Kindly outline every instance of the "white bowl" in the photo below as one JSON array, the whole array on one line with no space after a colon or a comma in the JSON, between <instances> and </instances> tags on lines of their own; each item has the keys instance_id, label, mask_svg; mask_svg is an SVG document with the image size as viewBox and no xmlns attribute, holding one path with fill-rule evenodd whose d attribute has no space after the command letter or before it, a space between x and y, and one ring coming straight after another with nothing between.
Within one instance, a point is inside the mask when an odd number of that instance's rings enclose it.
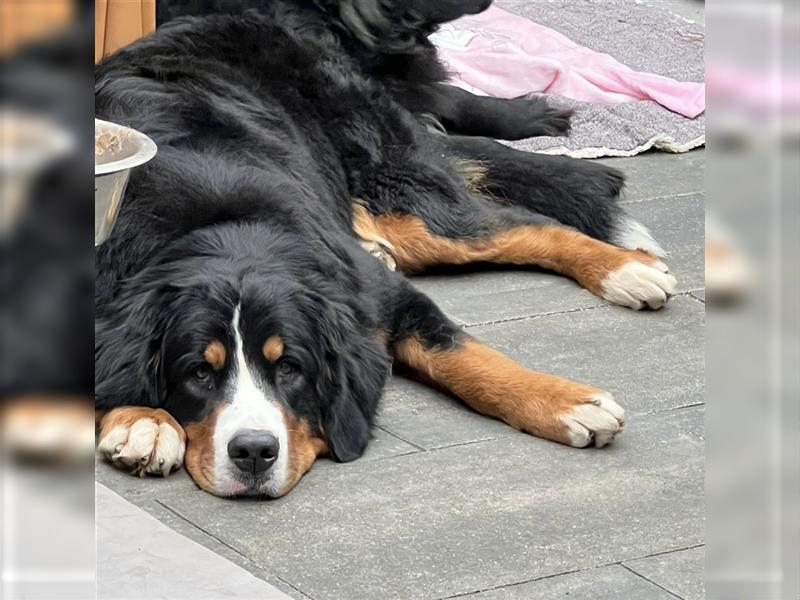
<instances>
[{"instance_id":1,"label":"white bowl","mask_svg":"<svg viewBox=\"0 0 800 600\"><path fill-rule=\"evenodd\" d=\"M156 144L147 136L133 129L95 118L95 137L108 133L113 134L119 142L117 147L103 151L101 155L95 154L95 246L106 240L110 235L117 217L131 169L141 165L152 159L157 151Z\"/></svg>"}]
</instances>

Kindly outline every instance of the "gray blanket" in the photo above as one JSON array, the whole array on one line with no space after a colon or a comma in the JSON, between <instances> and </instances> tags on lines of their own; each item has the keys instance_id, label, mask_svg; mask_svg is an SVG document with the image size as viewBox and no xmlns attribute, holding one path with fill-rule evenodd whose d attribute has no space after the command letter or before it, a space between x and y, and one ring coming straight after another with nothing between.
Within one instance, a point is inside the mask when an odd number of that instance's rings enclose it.
<instances>
[{"instance_id":1,"label":"gray blanket","mask_svg":"<svg viewBox=\"0 0 800 600\"><path fill-rule=\"evenodd\" d=\"M649 0L655 5L648 5L636 0L497 0L497 6L556 30L578 43L596 51L607 53L622 63L636 70L650 72L684 81L704 81L704 28L702 24L689 22L656 5L658 0ZM522 150L587 158L606 156L631 156L652 148L672 152L684 152L705 144L705 115L690 119L671 111L652 101L643 101L607 106L577 101L557 96L550 96L552 103L575 109L572 132L569 137L541 137L518 141L511 145Z\"/></svg>"}]
</instances>

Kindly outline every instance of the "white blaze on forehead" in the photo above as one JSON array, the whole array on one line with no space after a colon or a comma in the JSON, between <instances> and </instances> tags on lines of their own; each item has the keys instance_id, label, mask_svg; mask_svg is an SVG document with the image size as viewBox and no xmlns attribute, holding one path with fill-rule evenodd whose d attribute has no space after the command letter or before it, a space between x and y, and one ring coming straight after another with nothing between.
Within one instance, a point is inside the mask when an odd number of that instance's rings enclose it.
<instances>
[{"instance_id":1,"label":"white blaze on forehead","mask_svg":"<svg viewBox=\"0 0 800 600\"><path fill-rule=\"evenodd\" d=\"M243 345L243 337L240 327L240 307L236 306L232 322L235 344L233 361L237 368L227 390L226 400L231 401L222 411L218 417L214 433L215 469L215 486L220 494L233 494L243 491L243 486L236 479L237 468L229 458L227 450L228 443L241 429L252 429L268 431L278 439L280 446L278 458L269 472L269 481L259 489L264 494L275 494L285 486L288 467L288 433L283 414L267 385L259 379L257 371L253 370L246 360Z\"/></svg>"}]
</instances>

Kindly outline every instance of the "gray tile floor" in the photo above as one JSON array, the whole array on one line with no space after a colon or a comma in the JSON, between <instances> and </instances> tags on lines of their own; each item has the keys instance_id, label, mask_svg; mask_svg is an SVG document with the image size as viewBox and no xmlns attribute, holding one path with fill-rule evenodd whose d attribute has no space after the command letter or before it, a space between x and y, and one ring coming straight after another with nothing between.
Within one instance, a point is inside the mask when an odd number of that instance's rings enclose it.
<instances>
[{"instance_id":1,"label":"gray tile floor","mask_svg":"<svg viewBox=\"0 0 800 600\"><path fill-rule=\"evenodd\" d=\"M363 459L342 466L322 459L287 498L266 502L221 500L197 490L183 471L165 480L132 478L98 463L97 479L165 524L296 598L319 600L555 598L694 599L703 598L704 460L704 412L703 193L704 150L682 155L653 154L604 161L624 169L630 181L625 199L628 210L650 227L671 255L668 262L679 281L680 293L663 311L638 313L611 306L556 275L530 270L488 271L416 278L415 283L472 333L530 367L582 380L610 390L628 410L626 432L607 450L576 450L532 438L470 411L455 400L410 381L393 377L387 389L372 444Z\"/></svg>"},{"instance_id":2,"label":"gray tile floor","mask_svg":"<svg viewBox=\"0 0 800 600\"><path fill-rule=\"evenodd\" d=\"M217 599L236 600L291 600L287 596L257 577L199 544L181 535L101 484L96 484L97 540L99 559L99 572L97 594L98 600L154 600L158 599L181 600Z\"/></svg>"}]
</instances>

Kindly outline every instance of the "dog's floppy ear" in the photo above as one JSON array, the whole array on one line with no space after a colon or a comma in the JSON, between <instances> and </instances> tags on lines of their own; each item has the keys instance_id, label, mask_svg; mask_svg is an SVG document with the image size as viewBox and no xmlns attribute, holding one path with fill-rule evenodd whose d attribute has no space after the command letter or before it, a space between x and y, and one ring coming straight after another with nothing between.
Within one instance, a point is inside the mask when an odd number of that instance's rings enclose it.
<instances>
[{"instance_id":1,"label":"dog's floppy ear","mask_svg":"<svg viewBox=\"0 0 800 600\"><path fill-rule=\"evenodd\" d=\"M329 450L335 459L344 462L356 459L363 453L368 443L374 418L388 372L390 363L385 352L375 341L369 340L354 341L347 345L334 362L336 367L333 373L333 394L323 406L323 422L324 434Z\"/></svg>"},{"instance_id":2,"label":"dog's floppy ear","mask_svg":"<svg viewBox=\"0 0 800 600\"><path fill-rule=\"evenodd\" d=\"M360 457L368 443L376 411L391 364L390 358L378 341L367 337L353 316L352 311L342 304L329 303L318 297L314 299L315 307L309 315L315 322L315 327L323 341L325 368L317 386L317 391L322 403L321 412L323 434L332 457L344 463Z\"/></svg>"},{"instance_id":3,"label":"dog's floppy ear","mask_svg":"<svg viewBox=\"0 0 800 600\"><path fill-rule=\"evenodd\" d=\"M167 328L170 313L167 301L168 287L163 286L137 292L126 291L104 310L105 317L97 318L95 328L95 395L97 408L105 409L123 405L158 406L163 402L165 393L164 369L162 364L164 336Z\"/></svg>"}]
</instances>

